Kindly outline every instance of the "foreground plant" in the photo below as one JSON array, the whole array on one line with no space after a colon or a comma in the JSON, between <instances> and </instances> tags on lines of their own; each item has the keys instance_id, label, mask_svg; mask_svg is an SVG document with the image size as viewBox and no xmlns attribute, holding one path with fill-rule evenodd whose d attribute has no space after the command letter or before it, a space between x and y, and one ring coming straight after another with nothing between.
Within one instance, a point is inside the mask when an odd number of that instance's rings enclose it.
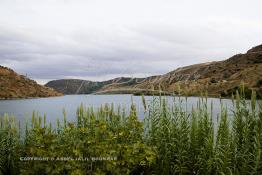
<instances>
[{"instance_id":1,"label":"foreground plant","mask_svg":"<svg viewBox=\"0 0 262 175\"><path fill-rule=\"evenodd\" d=\"M114 105L105 105L96 110L90 107L86 108L82 105L78 108L76 122L68 122L65 111L63 120L57 120L56 126L46 122L45 115L42 119L34 112L31 120L22 132L14 117L5 116L0 118L0 166L1 174L168 174L262 174L262 103L255 100L256 93L250 102L246 100L236 93L236 98L232 101L234 105L233 116L229 115L227 108L221 102L221 111L216 124L214 117L208 108L207 101L203 98L199 100L196 108L189 112L182 107L184 103L180 98L172 105L164 97L154 97L152 102L147 105L143 95L142 100L145 111L145 121L138 121L135 105L131 105L129 113L120 108L114 109ZM55 160L46 160L26 161L20 159L27 157L41 157L54 158ZM98 160L93 158L110 158L110 160ZM59 160L62 158L69 158L66 160ZM83 160L80 158L88 158Z\"/></svg>"}]
</instances>

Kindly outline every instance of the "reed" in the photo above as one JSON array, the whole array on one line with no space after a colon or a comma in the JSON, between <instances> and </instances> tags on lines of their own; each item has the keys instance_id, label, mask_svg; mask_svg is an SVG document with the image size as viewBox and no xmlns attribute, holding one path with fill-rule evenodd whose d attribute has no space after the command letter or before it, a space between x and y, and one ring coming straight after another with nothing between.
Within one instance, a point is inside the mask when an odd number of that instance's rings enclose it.
<instances>
[{"instance_id":1,"label":"reed","mask_svg":"<svg viewBox=\"0 0 262 175\"><path fill-rule=\"evenodd\" d=\"M138 120L136 107L133 103L129 112L119 106L115 108L113 104L106 104L97 109L85 107L82 103L76 111L76 121L68 121L65 108L63 112L63 120L57 119L56 126L46 122L46 116L42 117L34 111L31 120L22 130L14 117L7 115L0 117L0 174L213 174L262 174L262 101L255 101L256 94L253 92L251 101L244 100L243 92L237 93L233 101L233 109L229 109L221 103L221 111L218 117L218 124L214 127L213 115L209 111L206 98L200 98L196 108L192 108L191 112L187 112L182 106L183 101L179 98L171 105L165 97L156 96L149 104L142 95L142 102L145 113L144 121ZM54 158L56 161L21 161L20 157L45 157ZM114 158L109 161L90 161L95 157L101 157ZM60 157L70 157L75 159L74 161L60 161ZM76 161L77 158L88 158L88 161ZM229 115L228 110L233 111L233 116Z\"/></svg>"}]
</instances>

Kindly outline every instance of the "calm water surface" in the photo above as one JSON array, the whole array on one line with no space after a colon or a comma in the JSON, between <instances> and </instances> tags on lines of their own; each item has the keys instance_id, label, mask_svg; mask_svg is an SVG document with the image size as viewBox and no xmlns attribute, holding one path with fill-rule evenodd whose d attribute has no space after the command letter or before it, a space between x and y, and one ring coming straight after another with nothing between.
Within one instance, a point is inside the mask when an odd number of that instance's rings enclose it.
<instances>
[{"instance_id":1,"label":"calm water surface","mask_svg":"<svg viewBox=\"0 0 262 175\"><path fill-rule=\"evenodd\" d=\"M63 119L63 115L62 111L65 109L67 116L68 121L74 121L76 118L76 111L78 106L82 103L86 106L92 106L97 109L101 104L112 103L116 106L120 105L128 110L133 100L137 107L139 120L144 118L144 110L141 98L141 96L125 95L65 95L67 96L57 97L44 98L30 99L8 100L0 100L0 116L2 116L6 113L10 115L14 115L18 119L23 122L31 119L32 113L34 110L42 117L45 113L47 117L47 121L54 123L57 118ZM214 98L208 98L208 103L209 107L212 101L213 105L213 117L217 119L217 115L221 112L220 105L220 99ZM188 97L186 106L185 98L181 98L184 102L182 103L184 108L191 112L192 106L196 107L199 97ZM231 100L223 99L222 101L224 105L229 109L229 114L232 108L232 104ZM154 98L151 96L145 96L147 103L151 103L149 102ZM174 97L165 97L168 99L169 103L173 103ZM178 101L178 96L175 100Z\"/></svg>"}]
</instances>

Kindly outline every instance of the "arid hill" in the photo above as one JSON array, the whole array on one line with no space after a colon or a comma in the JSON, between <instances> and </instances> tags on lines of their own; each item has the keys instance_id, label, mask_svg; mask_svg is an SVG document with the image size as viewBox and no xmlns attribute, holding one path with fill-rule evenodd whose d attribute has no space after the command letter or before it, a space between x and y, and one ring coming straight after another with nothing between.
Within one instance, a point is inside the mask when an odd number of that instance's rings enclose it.
<instances>
[{"instance_id":1,"label":"arid hill","mask_svg":"<svg viewBox=\"0 0 262 175\"><path fill-rule=\"evenodd\" d=\"M182 67L163 75L155 76L144 78L117 78L112 80L101 82L94 82L83 80L57 80L49 82L46 86L51 87L65 94L76 94L80 93L84 94L93 93L99 94L108 93L140 93L151 94L155 90L159 91L159 88L164 91L171 93L173 92L191 96L191 95L196 96L207 92L211 96L229 96L244 83L244 85L249 96L252 89L256 90L260 95L262 92L262 45L254 47L244 54L238 54L228 59L221 61L211 62Z\"/></svg>"},{"instance_id":2,"label":"arid hill","mask_svg":"<svg viewBox=\"0 0 262 175\"><path fill-rule=\"evenodd\" d=\"M43 86L38 84L34 81L22 75L20 75L13 71L13 70L6 67L0 66L0 98L3 99L21 98L42 97L56 96L60 96L63 94L58 92L51 88Z\"/></svg>"},{"instance_id":3,"label":"arid hill","mask_svg":"<svg viewBox=\"0 0 262 175\"><path fill-rule=\"evenodd\" d=\"M220 95L225 96L229 95L239 87L243 83L247 90L250 89L254 89L261 93L262 83L262 45L250 49L246 54L239 54L232 57L226 60L222 61L199 64L189 66L180 68L161 76L156 77L150 81L146 81L135 86L137 88L149 88L153 86L157 88L159 84L162 90L172 92L172 91L176 92L181 91L182 94L193 95L198 95L201 93L206 92L210 95L218 96Z\"/></svg>"}]
</instances>

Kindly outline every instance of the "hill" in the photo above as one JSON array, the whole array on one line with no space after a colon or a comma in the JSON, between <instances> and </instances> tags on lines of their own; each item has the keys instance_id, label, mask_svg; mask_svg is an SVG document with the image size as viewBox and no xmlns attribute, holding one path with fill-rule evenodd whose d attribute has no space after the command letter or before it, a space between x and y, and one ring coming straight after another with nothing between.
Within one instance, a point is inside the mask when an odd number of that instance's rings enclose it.
<instances>
[{"instance_id":1,"label":"hill","mask_svg":"<svg viewBox=\"0 0 262 175\"><path fill-rule=\"evenodd\" d=\"M121 78L116 78L111 80L99 82L94 82L86 80L72 79L67 79L55 80L48 82L45 86L53 88L62 93L67 94L86 94L95 93L104 89L110 89L112 85L114 90L115 89L116 89L124 87L131 87L137 84L143 80L145 79L143 78L133 78L119 77Z\"/></svg>"},{"instance_id":2,"label":"hill","mask_svg":"<svg viewBox=\"0 0 262 175\"><path fill-rule=\"evenodd\" d=\"M20 75L15 72L11 69L6 67L0 66L0 99L24 98L40 97L61 96L62 94L58 92L51 88L43 86L38 84L34 81L22 75Z\"/></svg>"},{"instance_id":3,"label":"hill","mask_svg":"<svg viewBox=\"0 0 262 175\"><path fill-rule=\"evenodd\" d=\"M81 93L83 94L94 93L98 94L109 93L129 93L140 94L138 93L151 94L155 90L159 91L159 87L163 91L170 93L175 92L183 95L196 96L206 92L211 96L229 96L243 84L246 88L246 92L249 96L252 89L256 90L260 94L262 94L262 44L249 50L244 54L237 54L228 59L221 61L202 63L179 68L166 74L144 78L124 78L122 77L111 80L100 82L95 82L83 80L75 80L69 79L52 81L46 84L46 86L51 87L62 93L69 94L77 94Z\"/></svg>"}]
</instances>

